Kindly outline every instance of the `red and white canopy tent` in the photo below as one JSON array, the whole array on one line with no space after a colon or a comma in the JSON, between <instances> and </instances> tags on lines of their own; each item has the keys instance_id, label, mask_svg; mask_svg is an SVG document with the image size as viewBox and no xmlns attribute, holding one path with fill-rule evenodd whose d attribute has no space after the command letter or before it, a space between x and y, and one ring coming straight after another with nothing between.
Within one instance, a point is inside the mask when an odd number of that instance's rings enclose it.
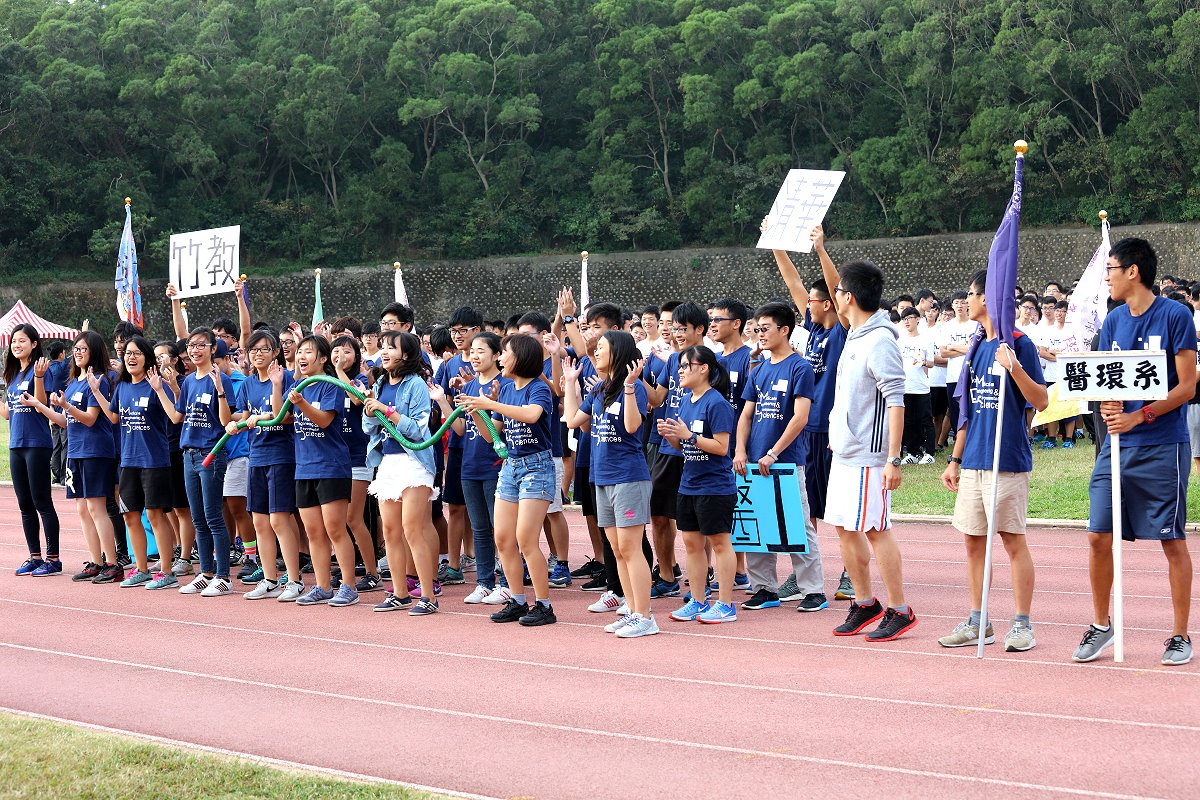
<instances>
[{"instance_id":1,"label":"red and white canopy tent","mask_svg":"<svg viewBox=\"0 0 1200 800\"><path fill-rule=\"evenodd\" d=\"M44 319L33 312L19 299L12 308L0 318L0 347L7 347L13 331L19 324L30 324L36 329L42 338L53 339L65 339L72 340L80 334L79 330L58 325Z\"/></svg>"}]
</instances>

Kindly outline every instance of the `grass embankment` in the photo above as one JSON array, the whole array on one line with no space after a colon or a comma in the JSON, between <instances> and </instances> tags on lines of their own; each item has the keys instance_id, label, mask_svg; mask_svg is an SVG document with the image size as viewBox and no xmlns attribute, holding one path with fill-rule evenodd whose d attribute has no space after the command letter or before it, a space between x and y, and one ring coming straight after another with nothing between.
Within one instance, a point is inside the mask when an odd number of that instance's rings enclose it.
<instances>
[{"instance_id":1,"label":"grass embankment","mask_svg":"<svg viewBox=\"0 0 1200 800\"><path fill-rule=\"evenodd\" d=\"M229 800L446 800L441 796L388 785L362 783L321 777L308 772L285 770L219 755L189 751L11 714L0 715L0 800L71 798L106 800L110 798L217 798Z\"/></svg>"}]
</instances>

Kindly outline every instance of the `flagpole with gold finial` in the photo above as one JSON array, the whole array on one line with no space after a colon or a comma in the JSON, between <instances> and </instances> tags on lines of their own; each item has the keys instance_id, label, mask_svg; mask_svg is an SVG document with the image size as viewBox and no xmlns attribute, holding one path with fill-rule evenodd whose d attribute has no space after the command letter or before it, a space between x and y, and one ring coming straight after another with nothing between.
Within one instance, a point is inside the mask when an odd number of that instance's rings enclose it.
<instances>
[{"instance_id":1,"label":"flagpole with gold finial","mask_svg":"<svg viewBox=\"0 0 1200 800\"><path fill-rule=\"evenodd\" d=\"M588 276L588 264L589 254L587 250L580 252L581 262L581 285L579 303L579 309L581 313L590 303L590 292Z\"/></svg>"}]
</instances>

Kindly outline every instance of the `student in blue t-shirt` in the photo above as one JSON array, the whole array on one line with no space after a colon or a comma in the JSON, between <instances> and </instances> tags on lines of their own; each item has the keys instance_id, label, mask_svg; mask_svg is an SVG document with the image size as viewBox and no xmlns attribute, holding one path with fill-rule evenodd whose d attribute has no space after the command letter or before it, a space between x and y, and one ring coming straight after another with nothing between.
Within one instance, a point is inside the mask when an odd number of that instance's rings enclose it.
<instances>
[{"instance_id":1,"label":"student in blue t-shirt","mask_svg":"<svg viewBox=\"0 0 1200 800\"><path fill-rule=\"evenodd\" d=\"M368 463L377 467L376 476L368 490L379 502L386 554L395 585L373 611L384 612L407 609L410 616L428 616L439 611L437 599L438 537L431 520L430 503L436 495L435 482L436 464L432 448L408 450L385 430L375 414L382 414L401 436L413 443L422 443L430 439L431 389L429 366L421 356L420 338L408 332L387 331L380 338L380 367L384 372L373 387L373 396L364 403L364 428L372 435ZM414 604L405 581L409 571L414 571L420 580L421 599Z\"/></svg>"},{"instance_id":2,"label":"student in blue t-shirt","mask_svg":"<svg viewBox=\"0 0 1200 800\"><path fill-rule=\"evenodd\" d=\"M641 455L641 429L648 406L647 392L640 378L645 363L631 334L623 331L607 331L597 341L593 356L595 368L602 381L582 400L578 383L581 366L571 361L564 366L566 393L566 420L569 427L587 430L590 440L590 479L595 486L597 522L603 529L610 543L624 597L613 597L628 606L630 612L604 628L624 639L656 634L660 630L650 610L650 564L646 554L645 526L650 522L650 474Z\"/></svg>"},{"instance_id":3,"label":"student in blue t-shirt","mask_svg":"<svg viewBox=\"0 0 1200 800\"><path fill-rule=\"evenodd\" d=\"M1001 429L1002 442L997 482L996 528L1010 558L1015 614L1004 644L1007 652L1027 651L1036 645L1030 614L1034 582L1034 566L1025 536L1032 460L1025 419L1026 403L1038 410L1045 409L1048 397L1036 345L1025 335L1016 331L1012 349L1001 343L985 304L986 270L979 271L972 277L967 294L969 319L982 325L983 335L967 362L962 379L970 381L957 418L959 423L953 453L941 478L945 487L957 494L952 525L965 535L971 606L969 617L938 642L946 647L977 646L980 637L983 578L990 510L1000 381L993 371L997 366L1009 373ZM995 641L990 623L983 631L986 644Z\"/></svg>"},{"instance_id":4,"label":"student in blue t-shirt","mask_svg":"<svg viewBox=\"0 0 1200 800\"><path fill-rule=\"evenodd\" d=\"M177 577L194 573L189 557L195 542L195 531L187 497L183 453L180 442L182 425L171 420L168 413L168 434L171 459L171 484L173 513L168 519L176 534L177 551L169 569L163 570ZM169 390L171 398L177 397L179 392L178 379L187 372L176 340L162 340L155 345L156 368L149 378L153 389L155 380L160 380Z\"/></svg>"},{"instance_id":5,"label":"student in blue t-shirt","mask_svg":"<svg viewBox=\"0 0 1200 800\"><path fill-rule=\"evenodd\" d=\"M807 424L815 391L812 367L808 360L791 349L790 338L797 320L795 314L784 302L767 303L754 312L757 341L763 357L751 375L742 394L745 404L739 421L737 451L732 468L743 476L748 468L767 476L776 463L796 464L801 500L801 517L806 525L807 553L789 553L793 573L781 588L777 582L776 553L747 553L748 576L757 592L741 606L747 610L778 607L781 602L799 599L798 612L815 612L828 607L819 542L807 511L807 485L804 472L807 462L806 439L801 435Z\"/></svg>"},{"instance_id":6,"label":"student in blue t-shirt","mask_svg":"<svg viewBox=\"0 0 1200 800\"><path fill-rule=\"evenodd\" d=\"M45 576L60 573L62 568L59 552L59 535L60 525L51 494L51 460L54 444L48 420L32 407L21 403L21 398L27 395L45 405L49 394L54 392L51 362L43 356L39 334L31 324L19 324L11 333L4 364L5 402L0 405L0 416L9 422L9 447L10 471L30 558L14 571L17 576ZM45 532L46 550L42 550L40 543L39 519Z\"/></svg>"},{"instance_id":7,"label":"student in blue t-shirt","mask_svg":"<svg viewBox=\"0 0 1200 800\"><path fill-rule=\"evenodd\" d=\"M373 470L366 465L367 448L369 437L363 430L362 400L345 390L343 402L343 431L350 454L352 473L351 496L347 519L354 543L362 557L365 573L354 585L359 592L384 590L383 583L379 576L374 542L366 523L365 512L368 487L373 478ZM336 377L365 393L371 384L371 379L364 374L359 343L354 337L346 335L335 338L332 343L332 360Z\"/></svg>"},{"instance_id":8,"label":"student in blue t-shirt","mask_svg":"<svg viewBox=\"0 0 1200 800\"><path fill-rule=\"evenodd\" d=\"M535 595L535 603L530 608L523 592L514 592L503 608L491 616L492 621L500 623L517 621L524 626L548 625L557 621L550 603L547 560L539 544L547 509L558 494L552 451L551 427L553 423L554 397L543 375L543 344L528 333L505 337L500 361L503 374L513 382L500 386L491 393L474 396L459 395L457 402L472 412L477 410L487 413L500 422L509 453L498 475L495 503L495 529L497 550L510 589L523 586L522 556L527 564ZM492 434L482 427L478 431L490 443Z\"/></svg>"},{"instance_id":9,"label":"student in blue t-shirt","mask_svg":"<svg viewBox=\"0 0 1200 800\"><path fill-rule=\"evenodd\" d=\"M1172 628L1161 663L1165 665L1184 665L1192 658L1192 645L1188 631L1193 567L1184 531L1190 462L1185 405L1196 389L1196 336L1191 314L1184 305L1152 294L1157 268L1157 255L1145 239L1125 238L1113 245L1108 258L1106 274L1112 299L1126 303L1108 313L1100 332L1099 350L1166 350L1166 375L1157 389L1168 389L1165 400L1104 401L1100 409L1109 434L1120 434L1120 468L1122 499L1122 536L1126 539L1159 540L1166 558L1173 610ZM1113 577L1112 538L1114 513L1111 502L1111 439L1106 440L1096 461L1089 488L1089 568L1095 618L1072 657L1077 661L1093 661L1113 640L1108 614Z\"/></svg>"},{"instance_id":10,"label":"student in blue t-shirt","mask_svg":"<svg viewBox=\"0 0 1200 800\"><path fill-rule=\"evenodd\" d=\"M299 385L309 378L334 375L330 342L322 336L309 335L297 344L295 382L287 394L293 408L293 428L296 466L295 499L308 540L316 583L295 602L302 606L321 604L342 607L356 604L360 599L353 585L355 562L353 544L346 527L352 480L351 462L341 423L344 412L344 390L330 382L316 381L300 390ZM343 579L335 595L333 590L330 563L331 547Z\"/></svg>"},{"instance_id":11,"label":"student in blue t-shirt","mask_svg":"<svg viewBox=\"0 0 1200 800\"><path fill-rule=\"evenodd\" d=\"M677 503L677 527L683 535L693 589L704 585L699 577L707 572L706 541L712 545L719 587L717 603L710 603L691 595L684 606L670 615L672 619L680 621L698 620L709 624L736 621L736 608L731 604L736 560L730 535L736 498L735 481L729 449L735 426L734 411L727 399L729 378L711 350L703 345L686 349L679 354L679 381L684 393L677 411L659 423L659 430L666 443L682 453L683 466Z\"/></svg>"},{"instance_id":12,"label":"student in blue t-shirt","mask_svg":"<svg viewBox=\"0 0 1200 800\"><path fill-rule=\"evenodd\" d=\"M473 536L477 586L463 601L469 604L503 605L511 596L507 587L496 587L496 554L494 530L495 506L495 491L502 461L476 425L460 416L452 424L453 432L462 437L461 484ZM502 350L500 337L491 332L481 332L471 338L468 351L468 362L475 375L458 390L466 396L478 396L512 382L500 374L499 359ZM453 410L443 391L432 395L441 408L447 418Z\"/></svg>"},{"instance_id":13,"label":"student in blue t-shirt","mask_svg":"<svg viewBox=\"0 0 1200 800\"><path fill-rule=\"evenodd\" d=\"M173 402L161 383L151 383L171 420L181 424L180 443L183 450L185 483L199 554L201 571L192 582L180 588L180 593L210 597L232 594L233 590L229 575L230 534L226 526L222 509L225 477L228 459L224 451L216 455L208 468L202 462L220 439L237 406L232 379L222 373L215 364L216 336L212 329L200 326L192 330L187 339L186 351L195 371L184 377Z\"/></svg>"},{"instance_id":14,"label":"student in blue t-shirt","mask_svg":"<svg viewBox=\"0 0 1200 800\"><path fill-rule=\"evenodd\" d=\"M114 378L109 369L108 349L103 339L95 331L87 331L76 337L73 347L70 381L64 393L49 395L50 404L62 410L58 412L32 395L23 394L20 401L23 405L35 408L52 422L68 429L67 474L67 498L74 499L91 558L72 580L111 583L122 577L122 569L115 563L116 548L113 524L107 512L107 499L111 496L116 480L115 470L116 454L111 420L103 414L88 384L88 373L97 375L102 393L107 394Z\"/></svg>"},{"instance_id":15,"label":"student in blue t-shirt","mask_svg":"<svg viewBox=\"0 0 1200 800\"><path fill-rule=\"evenodd\" d=\"M284 368L280 344L271 330L260 329L251 333L246 345L252 372L240 385L238 397L239 419L247 422L246 430L234 434L248 438L249 464L247 504L252 517L263 576L245 596L247 600L275 598L281 602L295 602L304 593L299 556L299 534L295 519L295 443L290 411L278 425L269 424L283 407L283 399L293 382L293 374ZM287 574L279 577L277 566L278 555L283 557ZM234 421L226 430L239 431Z\"/></svg>"},{"instance_id":16,"label":"student in blue t-shirt","mask_svg":"<svg viewBox=\"0 0 1200 800\"><path fill-rule=\"evenodd\" d=\"M135 566L120 586L128 588L142 586L148 589L162 589L177 585L177 579L169 573L169 567L152 574L149 569L147 539L142 520L143 509L151 524L161 562L166 565L166 554L172 553L176 543L174 530L166 523L166 514L173 506L170 470L169 421L160 399L148 380L149 371L155 369L153 346L143 336L135 335L125 341L119 374L110 400L103 393L100 378L93 374L88 376L88 383L94 397L109 420L122 428L119 488L125 524L128 530Z\"/></svg>"}]
</instances>

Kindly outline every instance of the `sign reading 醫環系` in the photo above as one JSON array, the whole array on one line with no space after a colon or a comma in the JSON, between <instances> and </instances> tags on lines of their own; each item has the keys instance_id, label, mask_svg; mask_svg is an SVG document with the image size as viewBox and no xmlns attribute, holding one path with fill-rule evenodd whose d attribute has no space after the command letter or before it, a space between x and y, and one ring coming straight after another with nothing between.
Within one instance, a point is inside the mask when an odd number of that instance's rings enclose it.
<instances>
[{"instance_id":1,"label":"sign reading \u91ab\u74b0\u7cfb","mask_svg":"<svg viewBox=\"0 0 1200 800\"><path fill-rule=\"evenodd\" d=\"M1059 398L1083 401L1130 400L1143 400L1148 401L1164 399L1168 394L1166 353L1162 350L1126 350L1122 351L1098 351L1079 353L1060 353L1058 357L1059 373Z\"/></svg>"}]
</instances>

